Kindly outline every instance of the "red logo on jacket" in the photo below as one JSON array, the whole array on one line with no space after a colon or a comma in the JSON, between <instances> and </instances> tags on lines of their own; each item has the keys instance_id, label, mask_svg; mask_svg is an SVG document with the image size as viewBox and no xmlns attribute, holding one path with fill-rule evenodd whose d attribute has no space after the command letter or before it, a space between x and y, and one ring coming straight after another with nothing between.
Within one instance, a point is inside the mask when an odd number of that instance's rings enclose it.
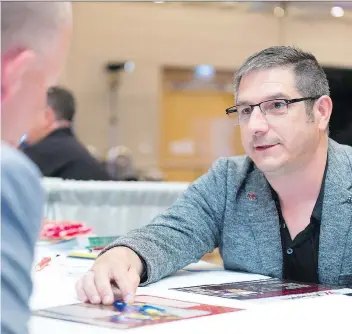
<instances>
[{"instance_id":1,"label":"red logo on jacket","mask_svg":"<svg viewBox=\"0 0 352 334\"><path fill-rule=\"evenodd\" d=\"M257 199L255 194L253 193L248 193L247 197L248 197L249 200L256 200Z\"/></svg>"}]
</instances>

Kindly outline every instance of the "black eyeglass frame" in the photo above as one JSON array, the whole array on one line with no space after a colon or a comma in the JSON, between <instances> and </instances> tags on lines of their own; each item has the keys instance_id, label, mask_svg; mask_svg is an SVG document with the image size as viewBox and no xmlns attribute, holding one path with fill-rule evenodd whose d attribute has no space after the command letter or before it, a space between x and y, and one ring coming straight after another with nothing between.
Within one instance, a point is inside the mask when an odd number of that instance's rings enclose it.
<instances>
[{"instance_id":1,"label":"black eyeglass frame","mask_svg":"<svg viewBox=\"0 0 352 334\"><path fill-rule=\"evenodd\" d=\"M287 106L294 103L310 100L315 100L320 98L322 96L316 96L312 97L307 97L291 99L277 98L264 101L261 102L256 104L250 105L247 106L251 107L251 112L253 112L253 110L257 105L265 116L267 114L261 109L261 105L264 103L272 101L283 101L286 103L286 107ZM228 116L232 113L236 113L238 110L237 111L237 106L234 106L227 108L225 111Z\"/></svg>"}]
</instances>

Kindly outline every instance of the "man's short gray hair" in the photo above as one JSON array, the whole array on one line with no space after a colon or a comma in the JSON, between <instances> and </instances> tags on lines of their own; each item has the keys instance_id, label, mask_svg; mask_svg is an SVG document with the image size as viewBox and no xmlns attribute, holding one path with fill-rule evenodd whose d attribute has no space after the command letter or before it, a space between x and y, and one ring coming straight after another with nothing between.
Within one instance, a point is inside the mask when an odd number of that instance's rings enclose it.
<instances>
[{"instance_id":1,"label":"man's short gray hair","mask_svg":"<svg viewBox=\"0 0 352 334\"><path fill-rule=\"evenodd\" d=\"M240 67L235 76L235 96L237 101L238 93L242 77L254 71L275 68L285 68L292 69L295 77L295 86L303 97L310 97L326 95L330 96L329 84L324 71L313 54L301 50L294 47L286 46L274 46L263 50L249 57ZM310 115L312 107L315 101L306 101L308 115Z\"/></svg>"},{"instance_id":2,"label":"man's short gray hair","mask_svg":"<svg viewBox=\"0 0 352 334\"><path fill-rule=\"evenodd\" d=\"M71 21L72 11L70 2L57 2L46 1L42 2L1 2L1 42L2 54L12 48L28 48L34 50L40 54L50 49L51 46L59 35L60 29Z\"/></svg>"}]
</instances>

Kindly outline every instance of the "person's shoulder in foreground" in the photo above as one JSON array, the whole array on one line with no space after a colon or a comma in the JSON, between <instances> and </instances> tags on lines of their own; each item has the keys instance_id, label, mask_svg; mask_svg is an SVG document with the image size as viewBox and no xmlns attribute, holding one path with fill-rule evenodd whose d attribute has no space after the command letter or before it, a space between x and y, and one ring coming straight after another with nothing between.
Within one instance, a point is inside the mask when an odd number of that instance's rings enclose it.
<instances>
[{"instance_id":1,"label":"person's shoulder in foreground","mask_svg":"<svg viewBox=\"0 0 352 334\"><path fill-rule=\"evenodd\" d=\"M43 205L43 192L41 188L39 171L22 153L8 146L17 147L23 134L33 126L34 120L45 111L47 88L58 81L69 44L71 29L72 11L70 2L25 2L9 1L1 3L1 68L2 72L1 89L1 140L8 144L1 144L1 258L1 332L5 334L23 334L28 333L27 323L30 317L29 298L32 291L31 273L35 244L41 225Z\"/></svg>"},{"instance_id":2,"label":"person's shoulder in foreground","mask_svg":"<svg viewBox=\"0 0 352 334\"><path fill-rule=\"evenodd\" d=\"M32 285L30 277L34 246L39 234L43 203L44 197L40 182L40 173L34 164L22 153L2 143L1 148L1 259L1 285L2 333L24 333L26 329L26 323L30 313L27 303L32 291Z\"/></svg>"}]
</instances>

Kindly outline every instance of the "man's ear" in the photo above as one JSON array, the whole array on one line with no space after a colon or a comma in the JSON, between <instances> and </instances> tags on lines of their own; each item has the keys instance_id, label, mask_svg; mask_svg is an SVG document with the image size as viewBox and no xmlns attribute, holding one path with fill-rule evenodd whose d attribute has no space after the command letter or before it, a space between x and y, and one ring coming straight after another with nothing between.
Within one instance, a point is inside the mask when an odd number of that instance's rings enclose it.
<instances>
[{"instance_id":1,"label":"man's ear","mask_svg":"<svg viewBox=\"0 0 352 334\"><path fill-rule=\"evenodd\" d=\"M36 54L32 50L26 49L12 49L3 55L1 61L1 83L2 103L6 102L10 98L15 95L20 88L21 87L23 78L28 71L32 68L35 62L36 58Z\"/></svg>"},{"instance_id":2,"label":"man's ear","mask_svg":"<svg viewBox=\"0 0 352 334\"><path fill-rule=\"evenodd\" d=\"M318 99L317 104L317 108L319 128L320 130L324 131L327 129L330 119L332 112L333 105L332 101L330 97L326 95L323 96Z\"/></svg>"},{"instance_id":3,"label":"man's ear","mask_svg":"<svg viewBox=\"0 0 352 334\"><path fill-rule=\"evenodd\" d=\"M53 109L49 107L47 107L45 111L45 115L47 123L51 125L56 121L56 117L55 113Z\"/></svg>"}]
</instances>

